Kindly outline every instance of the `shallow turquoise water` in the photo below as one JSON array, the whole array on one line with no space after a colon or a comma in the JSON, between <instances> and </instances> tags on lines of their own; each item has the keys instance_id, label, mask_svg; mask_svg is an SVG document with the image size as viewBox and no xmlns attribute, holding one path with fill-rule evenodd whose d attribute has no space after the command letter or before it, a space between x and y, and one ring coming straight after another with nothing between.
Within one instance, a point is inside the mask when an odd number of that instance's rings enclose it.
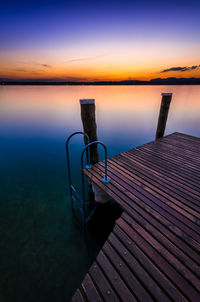
<instances>
[{"instance_id":1,"label":"shallow turquoise water","mask_svg":"<svg viewBox=\"0 0 200 302\"><path fill-rule=\"evenodd\" d=\"M58 87L54 86L42 87L16 87L0 87L0 227L0 301L4 302L43 301L70 301L70 297L83 278L101 245L103 241L93 235L86 238L83 231L72 214L67 187L67 182L65 148L65 140L70 133L82 129L80 119L79 98L96 98L98 132L98 137L108 145L109 156L126 150L154 139L155 131L161 96L161 92L174 92L166 133L178 131L200 136L200 124L199 120L200 104L200 86L159 86L87 87L83 86L71 87ZM79 157L83 145L81 138L75 138L71 145L73 168L73 180L78 187L80 180L80 172Z\"/></svg>"}]
</instances>

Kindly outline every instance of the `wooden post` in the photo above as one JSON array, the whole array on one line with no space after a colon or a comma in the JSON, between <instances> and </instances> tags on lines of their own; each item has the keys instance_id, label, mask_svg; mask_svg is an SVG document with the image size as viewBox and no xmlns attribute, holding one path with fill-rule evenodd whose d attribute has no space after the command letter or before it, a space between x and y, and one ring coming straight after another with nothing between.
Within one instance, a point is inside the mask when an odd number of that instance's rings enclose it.
<instances>
[{"instance_id":1,"label":"wooden post","mask_svg":"<svg viewBox=\"0 0 200 302\"><path fill-rule=\"evenodd\" d=\"M95 100L93 99L82 99L80 100L81 112L81 117L83 125L83 129L85 133L89 136L90 140L90 142L96 141L98 140L97 135L97 128L95 114ZM90 160L91 164L94 164L98 162L99 158L98 149L98 145L94 145L92 146L91 147ZM85 138L85 144L87 143Z\"/></svg>"},{"instance_id":2,"label":"wooden post","mask_svg":"<svg viewBox=\"0 0 200 302\"><path fill-rule=\"evenodd\" d=\"M156 134L156 140L164 136L168 114L171 100L172 98L172 93L162 93L162 99L160 109Z\"/></svg>"}]
</instances>

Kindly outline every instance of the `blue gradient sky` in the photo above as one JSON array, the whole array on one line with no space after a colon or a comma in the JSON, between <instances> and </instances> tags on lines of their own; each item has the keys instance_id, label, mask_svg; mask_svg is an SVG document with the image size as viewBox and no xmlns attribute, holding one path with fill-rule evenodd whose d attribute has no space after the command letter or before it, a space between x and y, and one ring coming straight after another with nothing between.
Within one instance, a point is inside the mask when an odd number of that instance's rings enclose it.
<instances>
[{"instance_id":1,"label":"blue gradient sky","mask_svg":"<svg viewBox=\"0 0 200 302\"><path fill-rule=\"evenodd\" d=\"M42 78L86 80L111 79L146 79L172 76L183 77L200 76L200 33L200 20L199 16L200 8L200 1L140 1L102 1L98 2L92 1L37 1L0 1L0 78ZM162 70L170 69L174 67L189 67L189 69L172 70L161 74ZM197 67L191 69L192 65Z\"/></svg>"}]
</instances>

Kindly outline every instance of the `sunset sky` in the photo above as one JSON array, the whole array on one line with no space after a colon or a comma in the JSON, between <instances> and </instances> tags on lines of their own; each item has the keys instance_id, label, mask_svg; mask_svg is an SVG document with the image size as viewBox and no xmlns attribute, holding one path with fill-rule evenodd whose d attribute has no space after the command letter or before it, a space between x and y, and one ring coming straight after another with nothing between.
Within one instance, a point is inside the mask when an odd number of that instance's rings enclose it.
<instances>
[{"instance_id":1,"label":"sunset sky","mask_svg":"<svg viewBox=\"0 0 200 302\"><path fill-rule=\"evenodd\" d=\"M189 0L150 1L120 1L116 0L87 1L34 0L18 1L0 0L0 79L44 79L78 81L103 80L125 80L130 79L147 80L155 78L180 77L200 77L200 1Z\"/></svg>"}]
</instances>

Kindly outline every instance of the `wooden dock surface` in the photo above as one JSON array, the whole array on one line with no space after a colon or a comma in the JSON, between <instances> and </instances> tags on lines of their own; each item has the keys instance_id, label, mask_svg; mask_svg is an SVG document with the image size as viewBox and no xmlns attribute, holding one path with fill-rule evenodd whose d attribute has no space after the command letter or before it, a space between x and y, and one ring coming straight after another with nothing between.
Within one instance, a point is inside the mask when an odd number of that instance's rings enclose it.
<instances>
[{"instance_id":1,"label":"wooden dock surface","mask_svg":"<svg viewBox=\"0 0 200 302\"><path fill-rule=\"evenodd\" d=\"M108 177L112 180L106 184L101 181L104 175L104 162L98 163L92 169L84 171L88 178L103 190L123 208L123 214L117 221L113 230L79 288L72 298L72 302L81 301L95 302L102 301L139 301L143 302L154 301L191 301L196 302L200 301L200 138L178 133L174 133L168 136L115 156L108 160Z\"/></svg>"}]
</instances>

